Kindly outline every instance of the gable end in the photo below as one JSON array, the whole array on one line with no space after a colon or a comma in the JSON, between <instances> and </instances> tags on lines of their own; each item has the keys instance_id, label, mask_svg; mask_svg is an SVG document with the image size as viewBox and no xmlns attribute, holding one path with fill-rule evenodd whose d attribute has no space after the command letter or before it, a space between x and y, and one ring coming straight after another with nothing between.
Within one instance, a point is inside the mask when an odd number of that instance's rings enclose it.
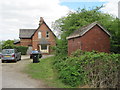
<instances>
[{"instance_id":1,"label":"gable end","mask_svg":"<svg viewBox=\"0 0 120 90\"><path fill-rule=\"evenodd\" d=\"M39 26L35 31L33 35L31 37L35 36L34 35L38 30L41 26L43 24L45 24L47 27L52 33L56 38L56 36L53 32L48 26L45 22L41 16L40 20L41 18L39 25Z\"/></svg>"}]
</instances>

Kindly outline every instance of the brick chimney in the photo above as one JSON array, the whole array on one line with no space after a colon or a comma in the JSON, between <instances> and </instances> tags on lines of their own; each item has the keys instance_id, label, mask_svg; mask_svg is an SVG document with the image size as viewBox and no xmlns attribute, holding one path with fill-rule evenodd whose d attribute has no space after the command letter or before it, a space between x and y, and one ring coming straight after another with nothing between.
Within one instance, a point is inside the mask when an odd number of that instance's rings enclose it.
<instances>
[{"instance_id":1,"label":"brick chimney","mask_svg":"<svg viewBox=\"0 0 120 90\"><path fill-rule=\"evenodd\" d=\"M43 17L40 17L39 25L41 25L44 21Z\"/></svg>"}]
</instances>

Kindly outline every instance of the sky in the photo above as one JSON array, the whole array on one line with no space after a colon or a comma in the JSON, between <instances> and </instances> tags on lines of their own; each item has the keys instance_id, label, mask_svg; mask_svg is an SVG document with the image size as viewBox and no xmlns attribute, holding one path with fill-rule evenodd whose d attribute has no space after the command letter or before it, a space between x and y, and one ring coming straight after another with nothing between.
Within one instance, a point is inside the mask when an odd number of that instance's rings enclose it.
<instances>
[{"instance_id":1,"label":"sky","mask_svg":"<svg viewBox=\"0 0 120 90\"><path fill-rule=\"evenodd\" d=\"M39 23L40 17L43 17L45 21L51 29L52 22L53 22L58 19L64 16L70 11L78 10L76 9L78 8L83 8L90 9L96 7L94 6L99 6L104 5L105 7L101 9L102 12L111 14L115 16L116 17L118 17L118 1L120 1L120 0L1 0L0 3L0 40L17 39L19 39L19 29L37 29Z\"/></svg>"}]
</instances>

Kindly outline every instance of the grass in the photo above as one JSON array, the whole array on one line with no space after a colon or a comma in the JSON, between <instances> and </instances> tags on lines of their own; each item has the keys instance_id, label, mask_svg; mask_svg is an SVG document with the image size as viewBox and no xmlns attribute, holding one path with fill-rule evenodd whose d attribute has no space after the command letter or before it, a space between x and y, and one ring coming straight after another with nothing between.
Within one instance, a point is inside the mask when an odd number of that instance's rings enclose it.
<instances>
[{"instance_id":1,"label":"grass","mask_svg":"<svg viewBox=\"0 0 120 90\"><path fill-rule=\"evenodd\" d=\"M38 63L32 63L27 66L25 70L25 72L31 76L32 78L36 79L41 80L50 87L57 88L72 88L70 86L66 85L60 81L57 77L58 76L57 72L53 69L53 64L52 63L54 59L54 56L50 57L44 59L40 59L40 62Z\"/></svg>"}]
</instances>

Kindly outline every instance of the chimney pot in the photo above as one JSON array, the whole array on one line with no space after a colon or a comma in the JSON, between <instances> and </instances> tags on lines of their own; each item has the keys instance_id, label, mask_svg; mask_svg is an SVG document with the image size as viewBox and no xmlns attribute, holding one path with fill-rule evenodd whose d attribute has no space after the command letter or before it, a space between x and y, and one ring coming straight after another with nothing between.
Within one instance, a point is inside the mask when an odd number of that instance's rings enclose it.
<instances>
[{"instance_id":1,"label":"chimney pot","mask_svg":"<svg viewBox=\"0 0 120 90\"><path fill-rule=\"evenodd\" d=\"M43 17L40 17L39 25L41 25L44 21Z\"/></svg>"}]
</instances>

